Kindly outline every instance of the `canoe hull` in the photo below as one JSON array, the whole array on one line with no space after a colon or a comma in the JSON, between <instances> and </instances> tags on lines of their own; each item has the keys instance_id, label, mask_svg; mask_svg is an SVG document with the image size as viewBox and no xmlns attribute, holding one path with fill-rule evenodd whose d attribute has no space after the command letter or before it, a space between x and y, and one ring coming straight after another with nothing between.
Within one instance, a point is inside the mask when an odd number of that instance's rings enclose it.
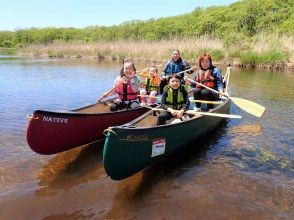
<instances>
[{"instance_id":1,"label":"canoe hull","mask_svg":"<svg viewBox=\"0 0 294 220\"><path fill-rule=\"evenodd\" d=\"M31 149L37 153L46 155L58 153L67 150L96 141L100 139L104 138L103 131L110 126L120 125L132 120L148 111L145 107L136 109L116 112L102 113L89 113L67 112L53 112L40 110L36 110L30 118L27 129L27 141Z\"/></svg>"},{"instance_id":2,"label":"canoe hull","mask_svg":"<svg viewBox=\"0 0 294 220\"><path fill-rule=\"evenodd\" d=\"M182 122L177 124L142 128L124 128L123 126L113 127L107 133L103 154L103 161L106 173L114 180L119 180L124 179L148 167L164 158L197 139L213 130L223 119L218 117L201 116L201 117ZM228 114L231 100L227 100L226 102L215 109L215 112Z\"/></svg>"}]
</instances>

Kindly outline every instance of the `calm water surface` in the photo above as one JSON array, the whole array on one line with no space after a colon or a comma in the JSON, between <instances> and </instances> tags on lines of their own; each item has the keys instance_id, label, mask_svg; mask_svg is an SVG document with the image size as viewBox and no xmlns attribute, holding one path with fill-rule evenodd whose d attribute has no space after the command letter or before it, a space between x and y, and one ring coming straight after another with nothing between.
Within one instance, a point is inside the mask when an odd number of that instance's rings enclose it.
<instances>
[{"instance_id":1,"label":"calm water surface","mask_svg":"<svg viewBox=\"0 0 294 220\"><path fill-rule=\"evenodd\" d=\"M56 110L77 108L94 102L100 94L110 88L121 67L120 63L110 63L87 60L26 59L17 57L0 57L0 219L151 219L294 219L294 77L294 73L243 71L233 69L230 79L230 92L233 96L249 99L266 107L267 111L263 118L257 118L246 113L232 104L230 112L244 116L242 120L231 120L223 122L207 139L195 142L181 152L154 166L125 180L117 182L109 179L105 173L102 162L103 141L51 156L37 155L27 146L25 134L27 123L27 115L32 113L34 109ZM139 64L136 69L144 68L147 64Z\"/></svg>"}]
</instances>

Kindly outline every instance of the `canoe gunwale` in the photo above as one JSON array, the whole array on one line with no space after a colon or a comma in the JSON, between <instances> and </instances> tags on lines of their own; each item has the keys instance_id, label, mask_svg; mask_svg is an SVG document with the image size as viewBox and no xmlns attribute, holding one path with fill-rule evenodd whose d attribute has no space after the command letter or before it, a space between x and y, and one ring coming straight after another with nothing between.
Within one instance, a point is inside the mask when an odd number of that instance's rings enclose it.
<instances>
[{"instance_id":1,"label":"canoe gunwale","mask_svg":"<svg viewBox=\"0 0 294 220\"><path fill-rule=\"evenodd\" d=\"M177 126L181 125L186 122L190 122L196 120L198 120L203 117L208 117L210 116L201 115L192 118L186 121L181 121L183 122L173 124L169 124L153 126L140 127L132 126L137 123L152 113L153 113L154 110L151 110L149 111L137 118L125 124L117 126L110 127L112 130L113 128L120 129L148 129L152 128L153 129L158 127L162 128L166 127ZM211 113L213 113L227 104L230 100L230 98L226 98L226 99L223 103L216 106Z\"/></svg>"},{"instance_id":2,"label":"canoe gunwale","mask_svg":"<svg viewBox=\"0 0 294 220\"><path fill-rule=\"evenodd\" d=\"M112 111L106 112L92 113L80 112L76 112L80 110L81 110L94 106L98 104L104 104L102 103L95 103L78 109L66 111L59 110L55 110L51 111L45 110L37 109L33 111L33 114L42 114L40 115L47 114L58 115L69 116L73 115L78 116L87 116L87 115L91 116L100 115L115 114L127 112L131 112L136 111L139 109L146 108L143 106L138 108L130 109L126 109L110 112Z\"/></svg>"},{"instance_id":3,"label":"canoe gunwale","mask_svg":"<svg viewBox=\"0 0 294 220\"><path fill-rule=\"evenodd\" d=\"M112 101L116 98L117 98L116 94L115 96L112 96L107 98L103 101L102 102L98 102L91 104L86 105L82 107L80 107L76 109L70 110L71 111L78 111L83 110L87 108L92 107L98 104L103 104L107 105L107 102L111 102Z\"/></svg>"}]
</instances>

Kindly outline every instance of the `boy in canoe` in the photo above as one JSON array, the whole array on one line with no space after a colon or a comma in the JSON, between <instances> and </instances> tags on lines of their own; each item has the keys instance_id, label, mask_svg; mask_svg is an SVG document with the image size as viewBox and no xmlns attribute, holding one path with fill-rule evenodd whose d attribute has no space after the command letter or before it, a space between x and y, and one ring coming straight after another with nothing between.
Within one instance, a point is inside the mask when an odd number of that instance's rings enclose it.
<instances>
[{"instance_id":1,"label":"boy in canoe","mask_svg":"<svg viewBox=\"0 0 294 220\"><path fill-rule=\"evenodd\" d=\"M145 77L144 87L146 87L140 90L141 106L145 106L146 104L146 96L148 93L149 97L149 103L147 104L154 104L155 100L155 97L158 91L160 81L160 77L158 75L158 69L155 67L157 66L152 66L149 71L145 71L140 74L144 79Z\"/></svg>"},{"instance_id":2,"label":"boy in canoe","mask_svg":"<svg viewBox=\"0 0 294 220\"><path fill-rule=\"evenodd\" d=\"M111 93L115 91L118 95L118 99L114 102L112 103L110 107L110 111L116 111L129 108L131 109L136 108L140 106L138 96L139 89L140 83L141 83L139 78L136 74L136 69L133 62L129 59L124 61L123 68L121 69L120 74L115 80L113 89L107 92L103 93L99 100L99 101L106 97Z\"/></svg>"},{"instance_id":3,"label":"boy in canoe","mask_svg":"<svg viewBox=\"0 0 294 220\"><path fill-rule=\"evenodd\" d=\"M168 84L164 89L162 96L161 104L161 108L167 110L165 111L161 111L158 117L157 125L163 125L170 119L175 117L179 119L182 119L184 112L189 108L190 102L188 96L187 90L185 89L184 85L181 84L181 77L176 74L172 74L168 79Z\"/></svg>"}]
</instances>

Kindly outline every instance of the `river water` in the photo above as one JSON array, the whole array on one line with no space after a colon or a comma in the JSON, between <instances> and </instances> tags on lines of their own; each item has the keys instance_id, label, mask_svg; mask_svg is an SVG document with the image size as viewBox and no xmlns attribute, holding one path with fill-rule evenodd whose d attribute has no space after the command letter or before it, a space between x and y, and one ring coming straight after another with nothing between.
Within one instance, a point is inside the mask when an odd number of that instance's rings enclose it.
<instances>
[{"instance_id":1,"label":"river water","mask_svg":"<svg viewBox=\"0 0 294 220\"><path fill-rule=\"evenodd\" d=\"M241 120L229 120L224 122L213 131L211 137L195 142L181 152L123 181L113 181L105 173L102 161L103 141L84 146L55 155L47 156L35 154L27 145L26 138L27 115L32 113L34 109L59 110L73 109L95 102L101 93L112 87L113 81L122 66L117 62L108 63L95 60L65 59L29 59L18 57L9 57L1 56L0 62L0 219L197 219L294 219L294 72L267 72L232 69L229 90L231 95L256 102L266 107L267 111L262 118L257 118L241 110L232 103L231 113L244 116ZM137 69L144 68L148 64L138 64Z\"/></svg>"}]
</instances>

